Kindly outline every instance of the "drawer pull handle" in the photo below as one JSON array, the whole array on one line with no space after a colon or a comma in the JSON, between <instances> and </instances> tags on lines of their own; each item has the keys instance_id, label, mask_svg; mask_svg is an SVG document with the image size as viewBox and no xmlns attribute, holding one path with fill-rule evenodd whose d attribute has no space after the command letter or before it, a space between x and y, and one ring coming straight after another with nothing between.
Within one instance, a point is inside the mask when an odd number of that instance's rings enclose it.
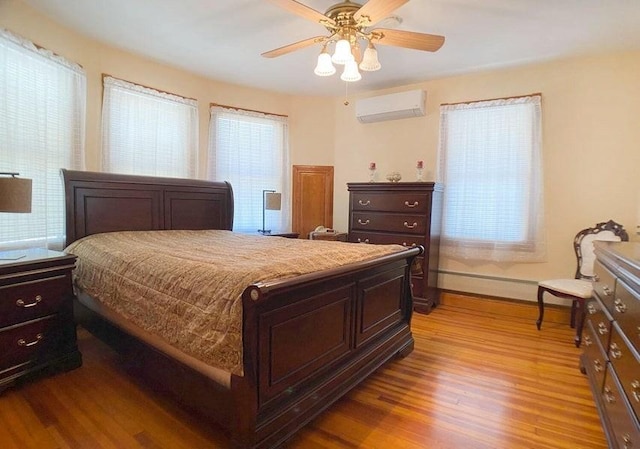
<instances>
[{"instance_id":1,"label":"drawer pull handle","mask_svg":"<svg viewBox=\"0 0 640 449\"><path fill-rule=\"evenodd\" d=\"M604 285L602 288L603 292L605 296L610 296L612 294L612 290L607 286L609 285Z\"/></svg>"},{"instance_id":2,"label":"drawer pull handle","mask_svg":"<svg viewBox=\"0 0 640 449\"><path fill-rule=\"evenodd\" d=\"M599 276L596 273L593 277L593 281L595 282L599 282L600 280Z\"/></svg>"},{"instance_id":3,"label":"drawer pull handle","mask_svg":"<svg viewBox=\"0 0 640 449\"><path fill-rule=\"evenodd\" d=\"M593 361L594 367L595 372L602 372L603 370L602 364L601 364L600 360L597 359Z\"/></svg>"},{"instance_id":4,"label":"drawer pull handle","mask_svg":"<svg viewBox=\"0 0 640 449\"><path fill-rule=\"evenodd\" d=\"M360 220L362 219L358 219L358 223L361 225L368 225L370 222L370 220L368 219L365 221Z\"/></svg>"},{"instance_id":5,"label":"drawer pull handle","mask_svg":"<svg viewBox=\"0 0 640 449\"><path fill-rule=\"evenodd\" d=\"M605 386L604 391L604 396L606 401L610 404L614 404L616 401L615 395L612 392L610 388L611 387Z\"/></svg>"},{"instance_id":6,"label":"drawer pull handle","mask_svg":"<svg viewBox=\"0 0 640 449\"><path fill-rule=\"evenodd\" d=\"M409 223L405 221L403 224L405 228L412 229L418 226L417 222L415 222L411 225L409 225Z\"/></svg>"},{"instance_id":7,"label":"drawer pull handle","mask_svg":"<svg viewBox=\"0 0 640 449\"><path fill-rule=\"evenodd\" d=\"M623 449L632 449L633 445L633 442L629 434L625 433L622 437L624 444L624 445Z\"/></svg>"},{"instance_id":8,"label":"drawer pull handle","mask_svg":"<svg viewBox=\"0 0 640 449\"><path fill-rule=\"evenodd\" d=\"M594 314L598 311L593 303L589 303L587 307L589 314Z\"/></svg>"},{"instance_id":9,"label":"drawer pull handle","mask_svg":"<svg viewBox=\"0 0 640 449\"><path fill-rule=\"evenodd\" d=\"M414 203L408 203L410 202L406 201L404 203L406 207L414 208L418 206L419 204L419 202L417 201L412 202Z\"/></svg>"},{"instance_id":10,"label":"drawer pull handle","mask_svg":"<svg viewBox=\"0 0 640 449\"><path fill-rule=\"evenodd\" d=\"M403 242L402 245L406 247L410 247L409 246L413 248L417 246L417 244L415 243L410 244L410 246L407 242Z\"/></svg>"},{"instance_id":11,"label":"drawer pull handle","mask_svg":"<svg viewBox=\"0 0 640 449\"><path fill-rule=\"evenodd\" d=\"M633 390L633 396L636 402L640 402L640 382L639 380L635 380L631 382L631 386Z\"/></svg>"},{"instance_id":12,"label":"drawer pull handle","mask_svg":"<svg viewBox=\"0 0 640 449\"><path fill-rule=\"evenodd\" d=\"M616 359L620 359L622 356L622 352L616 343L612 343L610 346L610 353L612 358Z\"/></svg>"},{"instance_id":13,"label":"drawer pull handle","mask_svg":"<svg viewBox=\"0 0 640 449\"><path fill-rule=\"evenodd\" d=\"M370 200L362 201L364 200L360 200L358 201L359 205L363 206L367 206L370 205Z\"/></svg>"},{"instance_id":14,"label":"drawer pull handle","mask_svg":"<svg viewBox=\"0 0 640 449\"><path fill-rule=\"evenodd\" d=\"M16 302L16 306L26 308L33 307L37 305L42 301L42 299L41 295L37 295L35 298L34 302L30 303L29 304L25 303L23 299L18 299Z\"/></svg>"},{"instance_id":15,"label":"drawer pull handle","mask_svg":"<svg viewBox=\"0 0 640 449\"><path fill-rule=\"evenodd\" d=\"M361 238L356 239L358 240L358 243L363 243L367 244L369 243L369 239L368 238L363 240L361 240Z\"/></svg>"},{"instance_id":16,"label":"drawer pull handle","mask_svg":"<svg viewBox=\"0 0 640 449\"><path fill-rule=\"evenodd\" d=\"M35 340L31 342L27 343L26 340L22 339L22 338L17 341L18 346L23 347L28 347L33 346L39 343L44 338L42 334L38 333Z\"/></svg>"},{"instance_id":17,"label":"drawer pull handle","mask_svg":"<svg viewBox=\"0 0 640 449\"><path fill-rule=\"evenodd\" d=\"M590 337L589 336L585 336L584 338L584 342L587 347L592 345L593 343Z\"/></svg>"},{"instance_id":18,"label":"drawer pull handle","mask_svg":"<svg viewBox=\"0 0 640 449\"><path fill-rule=\"evenodd\" d=\"M605 323L604 322L600 322L598 325L598 331L600 335L605 335L608 333L608 329Z\"/></svg>"},{"instance_id":19,"label":"drawer pull handle","mask_svg":"<svg viewBox=\"0 0 640 449\"><path fill-rule=\"evenodd\" d=\"M619 298L618 298L614 301L615 309L616 311L620 313L625 313L627 309L627 307L625 303Z\"/></svg>"}]
</instances>

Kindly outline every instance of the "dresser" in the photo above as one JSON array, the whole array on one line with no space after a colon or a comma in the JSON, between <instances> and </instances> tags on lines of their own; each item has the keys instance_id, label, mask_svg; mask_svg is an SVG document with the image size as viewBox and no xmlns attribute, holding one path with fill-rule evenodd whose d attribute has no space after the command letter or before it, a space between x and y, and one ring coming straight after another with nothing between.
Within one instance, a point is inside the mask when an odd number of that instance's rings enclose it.
<instances>
[{"instance_id":1,"label":"dresser","mask_svg":"<svg viewBox=\"0 0 640 449\"><path fill-rule=\"evenodd\" d=\"M396 183L348 183L349 199L349 228L348 237L350 242L373 244L401 244L405 246L415 246L422 245L425 249L424 254L416 259L412 268L412 285L414 300L414 309L418 312L429 313L432 307L439 303L439 291L437 287L439 247L443 190L442 184L425 182L400 182Z\"/></svg>"},{"instance_id":2,"label":"dresser","mask_svg":"<svg viewBox=\"0 0 640 449\"><path fill-rule=\"evenodd\" d=\"M596 254L594 292L593 297L585 303L585 323L583 331L583 344L584 350L581 356L581 370L587 374L597 407L610 448L625 449L640 449L640 247L640 243L630 242L595 242Z\"/></svg>"},{"instance_id":3,"label":"dresser","mask_svg":"<svg viewBox=\"0 0 640 449\"><path fill-rule=\"evenodd\" d=\"M81 366L81 355L77 348L76 331L73 316L73 295L71 274L75 264L75 256L44 249L32 249L24 252L24 256L16 260L0 260L0 392L18 381L45 371L68 370Z\"/></svg>"}]
</instances>

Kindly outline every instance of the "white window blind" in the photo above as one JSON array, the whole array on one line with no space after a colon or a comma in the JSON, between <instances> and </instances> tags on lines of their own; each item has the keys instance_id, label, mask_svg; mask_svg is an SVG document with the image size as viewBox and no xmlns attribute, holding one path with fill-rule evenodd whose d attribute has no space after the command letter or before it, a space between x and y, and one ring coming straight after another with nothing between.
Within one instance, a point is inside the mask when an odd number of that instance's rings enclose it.
<instances>
[{"instance_id":1,"label":"white window blind","mask_svg":"<svg viewBox=\"0 0 640 449\"><path fill-rule=\"evenodd\" d=\"M32 179L32 212L26 214L0 213L0 248L48 247L54 249L62 249L65 231L64 214L65 208L63 187L60 168L83 169L83 153L85 133L86 77L84 70L78 65L54 54L50 51L36 47L33 43L6 30L0 30L0 172L19 172L21 177Z\"/></svg>"},{"instance_id":2,"label":"white window blind","mask_svg":"<svg viewBox=\"0 0 640 449\"><path fill-rule=\"evenodd\" d=\"M211 110L209 141L209 158L208 175L209 179L230 182L233 188L234 200L234 231L243 232L254 232L262 228L263 206L263 190L274 190L282 193L281 211L267 210L265 214L265 228L279 231L290 230L290 215L291 203L289 169L288 118L280 116L213 106Z\"/></svg>"},{"instance_id":3,"label":"white window blind","mask_svg":"<svg viewBox=\"0 0 640 449\"><path fill-rule=\"evenodd\" d=\"M104 88L102 121L103 143L102 162L104 171L117 173L174 177L195 178L197 173L198 125L198 108L196 100L180 97L110 77L104 77Z\"/></svg>"},{"instance_id":4,"label":"white window blind","mask_svg":"<svg viewBox=\"0 0 640 449\"><path fill-rule=\"evenodd\" d=\"M545 255L541 141L541 95L532 96L452 105L442 105L440 111L441 121L439 178L445 185L441 250L447 256L490 261L513 261L530 262L543 260Z\"/></svg>"}]
</instances>

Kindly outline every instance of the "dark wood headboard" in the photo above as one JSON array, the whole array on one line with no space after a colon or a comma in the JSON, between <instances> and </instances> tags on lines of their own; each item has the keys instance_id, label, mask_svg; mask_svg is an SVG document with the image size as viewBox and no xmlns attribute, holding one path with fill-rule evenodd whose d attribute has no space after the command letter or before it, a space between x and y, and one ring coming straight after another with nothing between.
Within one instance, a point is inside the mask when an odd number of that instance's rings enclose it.
<instances>
[{"instance_id":1,"label":"dark wood headboard","mask_svg":"<svg viewBox=\"0 0 640 449\"><path fill-rule=\"evenodd\" d=\"M228 182L212 182L199 180L141 176L68 170L62 169L65 192L66 214L66 245L88 235L105 232L129 230L212 229L232 230L233 222L233 194L231 186Z\"/></svg>"}]
</instances>

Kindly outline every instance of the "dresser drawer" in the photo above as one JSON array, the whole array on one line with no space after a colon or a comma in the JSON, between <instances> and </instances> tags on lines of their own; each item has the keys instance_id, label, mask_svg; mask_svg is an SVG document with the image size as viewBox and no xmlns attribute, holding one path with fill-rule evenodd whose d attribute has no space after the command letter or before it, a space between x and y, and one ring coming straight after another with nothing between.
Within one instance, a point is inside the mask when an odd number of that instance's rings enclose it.
<instances>
[{"instance_id":1,"label":"dresser drawer","mask_svg":"<svg viewBox=\"0 0 640 449\"><path fill-rule=\"evenodd\" d=\"M360 192L352 194L352 211L378 211L397 212L418 213L423 214L429 210L430 200L429 196L426 194L406 192L408 193L367 193Z\"/></svg>"},{"instance_id":2,"label":"dresser drawer","mask_svg":"<svg viewBox=\"0 0 640 449\"><path fill-rule=\"evenodd\" d=\"M366 212L353 212L352 217L351 230L380 231L386 231L394 233L417 234L424 235L427 229L426 216L403 214L393 214Z\"/></svg>"},{"instance_id":3,"label":"dresser drawer","mask_svg":"<svg viewBox=\"0 0 640 449\"><path fill-rule=\"evenodd\" d=\"M626 398L622 393L622 389L615 371L609 366L607 370L605 386L602 393L602 398L613 433L613 437L617 444L615 447L630 449L640 449L640 426L636 417L633 412L629 410Z\"/></svg>"},{"instance_id":4,"label":"dresser drawer","mask_svg":"<svg viewBox=\"0 0 640 449\"><path fill-rule=\"evenodd\" d=\"M598 295L605 305L610 311L612 306L616 279L616 276L603 265L600 261L596 260L594 266L594 271L596 276L596 280L593 283L594 292Z\"/></svg>"},{"instance_id":5,"label":"dresser drawer","mask_svg":"<svg viewBox=\"0 0 640 449\"><path fill-rule=\"evenodd\" d=\"M640 355L628 345L625 339L623 338L616 323L612 332L611 343L609 347L609 358L616 372L623 390L636 414L640 418Z\"/></svg>"},{"instance_id":6,"label":"dresser drawer","mask_svg":"<svg viewBox=\"0 0 640 449\"><path fill-rule=\"evenodd\" d=\"M593 297L585 302L585 319L590 322L593 328L595 337L599 340L601 347L605 349L608 348L610 339L612 320L606 308L595 298Z\"/></svg>"},{"instance_id":7,"label":"dresser drawer","mask_svg":"<svg viewBox=\"0 0 640 449\"><path fill-rule=\"evenodd\" d=\"M55 356L57 350L63 345L65 340L62 328L62 320L58 314L49 316L6 328L0 331L0 373L17 365L46 359Z\"/></svg>"},{"instance_id":8,"label":"dresser drawer","mask_svg":"<svg viewBox=\"0 0 640 449\"><path fill-rule=\"evenodd\" d=\"M0 327L11 325L56 313L60 308L63 301L67 299L72 293L70 275L61 275L0 287Z\"/></svg>"},{"instance_id":9,"label":"dresser drawer","mask_svg":"<svg viewBox=\"0 0 640 449\"><path fill-rule=\"evenodd\" d=\"M624 282L618 279L616 285L615 296L612 309L612 317L616 320L622 331L627 337L636 350L640 353L640 297Z\"/></svg>"},{"instance_id":10,"label":"dresser drawer","mask_svg":"<svg viewBox=\"0 0 640 449\"><path fill-rule=\"evenodd\" d=\"M599 341L598 335L590 321L586 321L583 331L583 345L585 357L585 365L584 367L594 381L598 391L602 391L607 360L605 353L605 347L602 347Z\"/></svg>"},{"instance_id":11,"label":"dresser drawer","mask_svg":"<svg viewBox=\"0 0 640 449\"><path fill-rule=\"evenodd\" d=\"M419 235L401 234L374 232L354 231L349 236L349 241L356 243L388 244L399 244L408 247L412 247L421 245L425 247L425 241L424 236Z\"/></svg>"}]
</instances>

